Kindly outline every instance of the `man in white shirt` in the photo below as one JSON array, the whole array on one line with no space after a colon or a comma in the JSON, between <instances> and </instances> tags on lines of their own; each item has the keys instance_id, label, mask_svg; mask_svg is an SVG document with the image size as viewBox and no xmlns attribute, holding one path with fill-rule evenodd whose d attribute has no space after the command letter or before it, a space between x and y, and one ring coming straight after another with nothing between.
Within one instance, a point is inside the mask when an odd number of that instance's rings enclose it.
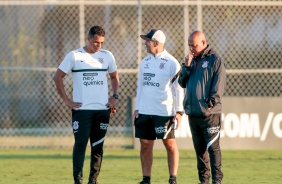
<instances>
[{"instance_id":1,"label":"man in white shirt","mask_svg":"<svg viewBox=\"0 0 282 184\"><path fill-rule=\"evenodd\" d=\"M92 26L89 31L86 46L77 49L68 53L60 65L54 76L54 80L59 94L67 106L72 109L72 124L75 141L73 149L73 175L75 184L81 184L83 177L83 166L88 139L90 139L91 147L91 153L90 172L88 180L88 184L97 184L97 178L100 172L103 155L103 145L109 122L111 109L114 108L118 98L118 92L119 80L115 58L111 52L100 48L104 42L105 32L103 28L99 26ZM71 100L66 94L63 82L63 78L72 71L73 87L73 97ZM113 92L113 96L108 97L107 73L109 73Z\"/></svg>"},{"instance_id":2,"label":"man in white shirt","mask_svg":"<svg viewBox=\"0 0 282 184\"><path fill-rule=\"evenodd\" d=\"M178 77L181 67L178 61L164 49L165 35L161 30L152 29L145 35L140 35L141 38L145 40L145 45L149 54L140 63L138 79L138 85L135 110L132 118L132 122L135 127L135 137L140 139L141 149L140 154L142 169L143 179L140 184L151 184L151 171L153 159L153 147L155 139L162 139L164 145L166 149L168 157L169 179L169 184L176 184L176 179L179 162L179 153L174 134L174 130L180 126L181 122L181 117L183 113L183 107L182 103L184 94L183 95L183 90L178 84Z\"/></svg>"}]
</instances>

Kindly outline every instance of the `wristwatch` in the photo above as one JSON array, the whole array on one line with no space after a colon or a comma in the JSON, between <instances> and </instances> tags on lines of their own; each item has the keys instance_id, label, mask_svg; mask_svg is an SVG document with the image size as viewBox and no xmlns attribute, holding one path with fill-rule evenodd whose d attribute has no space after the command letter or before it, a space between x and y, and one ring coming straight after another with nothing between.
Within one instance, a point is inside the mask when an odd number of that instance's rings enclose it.
<instances>
[{"instance_id":1,"label":"wristwatch","mask_svg":"<svg viewBox=\"0 0 282 184\"><path fill-rule=\"evenodd\" d=\"M113 96L116 100L117 99L119 98L118 94L113 94Z\"/></svg>"},{"instance_id":2,"label":"wristwatch","mask_svg":"<svg viewBox=\"0 0 282 184\"><path fill-rule=\"evenodd\" d=\"M177 111L176 113L180 114L182 116L184 113L184 111Z\"/></svg>"}]
</instances>

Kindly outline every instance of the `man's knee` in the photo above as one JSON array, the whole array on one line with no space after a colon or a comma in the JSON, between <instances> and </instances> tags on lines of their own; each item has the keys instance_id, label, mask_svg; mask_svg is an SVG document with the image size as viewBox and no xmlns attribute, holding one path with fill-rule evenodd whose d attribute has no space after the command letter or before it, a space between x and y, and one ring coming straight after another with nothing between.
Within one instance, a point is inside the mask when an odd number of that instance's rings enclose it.
<instances>
[{"instance_id":1,"label":"man's knee","mask_svg":"<svg viewBox=\"0 0 282 184\"><path fill-rule=\"evenodd\" d=\"M145 151L152 150L154 142L153 140L140 139L141 149L143 151Z\"/></svg>"},{"instance_id":2,"label":"man's knee","mask_svg":"<svg viewBox=\"0 0 282 184\"><path fill-rule=\"evenodd\" d=\"M172 152L178 149L175 139L165 139L167 140L163 140L164 146L165 146L167 150Z\"/></svg>"}]
</instances>

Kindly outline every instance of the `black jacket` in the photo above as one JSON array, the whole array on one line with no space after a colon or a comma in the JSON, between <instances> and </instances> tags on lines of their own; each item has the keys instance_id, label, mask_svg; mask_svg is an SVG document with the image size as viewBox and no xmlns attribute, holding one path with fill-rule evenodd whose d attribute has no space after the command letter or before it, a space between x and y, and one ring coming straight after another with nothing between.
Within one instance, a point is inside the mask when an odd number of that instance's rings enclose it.
<instances>
[{"instance_id":1,"label":"black jacket","mask_svg":"<svg viewBox=\"0 0 282 184\"><path fill-rule=\"evenodd\" d=\"M192 59L191 67L187 67L183 62L182 69L178 81L181 87L186 88L186 92L185 97L183 102L184 104L185 113L189 115L196 116L207 116L211 114L217 114L221 113L222 107L221 100L224 93L226 82L226 71L224 62L220 58L211 48L212 47L208 46L201 55Z\"/></svg>"}]
</instances>

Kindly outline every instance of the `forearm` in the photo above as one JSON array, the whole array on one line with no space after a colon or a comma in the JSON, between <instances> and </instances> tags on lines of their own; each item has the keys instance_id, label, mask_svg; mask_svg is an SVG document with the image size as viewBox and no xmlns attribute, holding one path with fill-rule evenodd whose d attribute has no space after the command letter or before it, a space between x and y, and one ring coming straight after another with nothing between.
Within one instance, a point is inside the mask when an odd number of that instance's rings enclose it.
<instances>
[{"instance_id":1,"label":"forearm","mask_svg":"<svg viewBox=\"0 0 282 184\"><path fill-rule=\"evenodd\" d=\"M118 94L119 84L119 80L117 79L111 79L111 82L113 94Z\"/></svg>"},{"instance_id":2,"label":"forearm","mask_svg":"<svg viewBox=\"0 0 282 184\"><path fill-rule=\"evenodd\" d=\"M174 86L175 96L175 109L176 113L178 111L183 111L183 105L184 93L184 89L176 82L172 85Z\"/></svg>"},{"instance_id":3,"label":"forearm","mask_svg":"<svg viewBox=\"0 0 282 184\"><path fill-rule=\"evenodd\" d=\"M64 79L65 74L59 69L58 69L53 78L54 81L57 89L58 93L63 100L64 102L65 100L65 102L69 100L69 99L64 88L63 77Z\"/></svg>"},{"instance_id":4,"label":"forearm","mask_svg":"<svg viewBox=\"0 0 282 184\"><path fill-rule=\"evenodd\" d=\"M63 100L64 101L69 101L69 97L68 97L64 88L64 85L62 80L54 79L58 93Z\"/></svg>"},{"instance_id":5,"label":"forearm","mask_svg":"<svg viewBox=\"0 0 282 184\"><path fill-rule=\"evenodd\" d=\"M117 73L114 74L116 75L111 75L111 82L113 94L118 94L119 84L119 77Z\"/></svg>"}]
</instances>

